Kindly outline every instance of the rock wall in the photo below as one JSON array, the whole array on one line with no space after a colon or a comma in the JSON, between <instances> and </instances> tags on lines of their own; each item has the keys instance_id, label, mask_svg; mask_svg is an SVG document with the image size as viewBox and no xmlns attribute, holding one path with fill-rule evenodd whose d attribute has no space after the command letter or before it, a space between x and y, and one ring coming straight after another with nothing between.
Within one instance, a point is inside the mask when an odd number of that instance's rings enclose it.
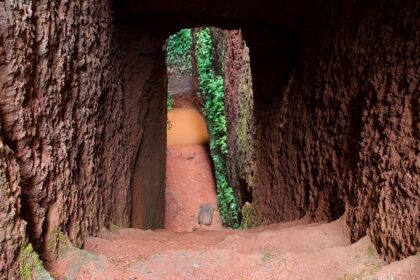
<instances>
[{"instance_id":1,"label":"rock wall","mask_svg":"<svg viewBox=\"0 0 420 280\"><path fill-rule=\"evenodd\" d=\"M420 248L419 230L420 226L420 106L420 20L420 2L402 3L388 3L384 1L377 7L369 7L356 31L359 36L351 37L351 31L343 32L349 39L342 39L342 54L347 54L352 63L349 69L347 64L336 60L335 64L350 72L346 84L350 86L348 91L359 89L359 94L355 100L356 104L362 100L361 118L355 121L354 127L360 126L358 158L356 178L357 188L349 192L350 203L348 221L351 226L353 240L357 240L367 232L381 254L386 256L387 260L398 259L418 252ZM340 78L338 73L331 77ZM349 40L351 44L344 47Z\"/></svg>"},{"instance_id":2,"label":"rock wall","mask_svg":"<svg viewBox=\"0 0 420 280\"><path fill-rule=\"evenodd\" d=\"M1 175L2 206L8 219L0 217L2 256L1 267L3 275L8 275L10 279L15 279L17 256L24 237L23 224L26 224L26 235L45 260L54 258L60 241L59 232L66 233L74 244L81 246L88 235L96 235L102 226L112 223L126 226L130 224L131 199L129 186L131 177L131 168L134 164L137 147L130 147L131 124L126 122L127 113L121 76L120 52L112 23L110 2L106 1L66 1L57 3L48 1L5 1L0 4L0 111L1 128L0 137L3 141L0 150L1 174L6 174L6 182Z\"/></svg>"},{"instance_id":3,"label":"rock wall","mask_svg":"<svg viewBox=\"0 0 420 280\"><path fill-rule=\"evenodd\" d=\"M7 1L0 4L0 73L1 89L0 94L1 146L0 150L1 206L5 211L0 218L1 248L1 276L16 279L19 251L29 241L46 262L56 257L62 234L67 235L76 246L82 246L88 235L96 235L102 228L113 224L149 228L163 227L165 174L166 128L165 96L166 88L164 58L161 48L169 32L156 31L157 25L151 26L144 22L117 22L111 17L111 2L80 1L53 3L46 1Z\"/></svg>"},{"instance_id":4,"label":"rock wall","mask_svg":"<svg viewBox=\"0 0 420 280\"><path fill-rule=\"evenodd\" d=\"M110 1L24 1L8 0L0 3L0 189L1 214L0 218L1 274L16 279L19 249L28 239L45 260L54 259L60 240L60 232L65 233L75 245L82 246L86 236L97 234L101 227L112 223L124 226L160 227L163 216L164 160L165 133L164 94L166 90L162 46L166 37L183 27L211 25L228 28L243 28L243 34L250 50L254 97L253 113L248 98L229 109L250 119L255 116L255 131L242 120L237 122L237 134L254 131L255 136L248 135L252 153L244 153L246 144L233 137L228 141L234 141L240 163L255 158L255 166L232 165L244 192L242 202L252 200L253 213L261 215L263 223L289 220L309 215L315 220L333 220L347 209L347 220L355 241L368 232L380 252L389 260L413 254L419 249L419 147L420 129L419 72L420 4L415 1L403 2L378 0L368 4L358 1L329 2L325 1L244 1L239 10L236 2L210 1L197 6L193 1L116 1L118 22L113 21ZM248 92L249 77L233 63L230 70L241 79L230 86L238 92ZM245 51L237 41L238 56ZM146 187L153 187L153 195L147 191ZM154 200L147 200L149 193Z\"/></svg>"},{"instance_id":5,"label":"rock wall","mask_svg":"<svg viewBox=\"0 0 420 280\"><path fill-rule=\"evenodd\" d=\"M252 203L252 193L255 186L256 158L256 133L253 98L252 81L249 52L240 30L234 30L230 31L226 31L225 76L225 108L227 120L228 134L228 157L227 162L229 183L236 190L240 205L244 205L247 202Z\"/></svg>"},{"instance_id":6,"label":"rock wall","mask_svg":"<svg viewBox=\"0 0 420 280\"><path fill-rule=\"evenodd\" d=\"M0 136L0 275L6 279L13 279L17 276L15 273L18 267L17 259L19 258L20 249L23 245L25 241L25 224L19 216L20 210L20 183L19 168L15 156L8 146L6 146Z\"/></svg>"},{"instance_id":7,"label":"rock wall","mask_svg":"<svg viewBox=\"0 0 420 280\"><path fill-rule=\"evenodd\" d=\"M123 53L123 64L124 70L123 79L127 85L125 100L125 104L128 114L126 122L130 125L128 149L133 149L125 151L131 156L136 155L136 161L133 170L131 185L131 203L132 207L131 216L131 226L136 228L155 229L164 227L165 200L166 140L166 123L167 119L166 108L166 94L167 90L166 69L162 47L167 38L166 34L160 33L157 25L146 21L138 21L134 22L122 22L117 24L120 31Z\"/></svg>"},{"instance_id":8,"label":"rock wall","mask_svg":"<svg viewBox=\"0 0 420 280\"><path fill-rule=\"evenodd\" d=\"M420 247L418 235L420 226L419 209L420 205L419 138L419 70L420 64L419 3L392 3L381 1L371 5L347 1L341 4L319 3L307 6L308 15L302 32L297 39L293 32L271 29L260 32L256 29L244 28L243 32L250 49L255 96L254 112L256 125L256 143L247 147L256 151L256 172L246 179L245 185L252 186L252 213L266 223L292 220L308 215L315 221L336 219L346 211L347 222L351 230L351 237L354 242L368 233L378 250L387 260L398 259L417 252ZM230 123L237 131L242 117L252 122L252 115L240 115L236 105L248 102L249 98L242 94L234 99L240 88L239 77L247 75L246 59L229 67L229 62L242 55L228 50L227 74L236 77L227 86L227 102L233 110L228 112ZM238 134L229 137L231 166L241 167L247 165L249 159L239 158L236 154L241 147L237 142ZM261 47L265 43L266 64L262 63ZM296 54L286 45L298 42ZM238 44L238 37L231 38L229 44ZM285 35L270 37L268 33ZM242 184L236 182L235 186L240 189ZM290 63L283 64L288 58Z\"/></svg>"}]
</instances>

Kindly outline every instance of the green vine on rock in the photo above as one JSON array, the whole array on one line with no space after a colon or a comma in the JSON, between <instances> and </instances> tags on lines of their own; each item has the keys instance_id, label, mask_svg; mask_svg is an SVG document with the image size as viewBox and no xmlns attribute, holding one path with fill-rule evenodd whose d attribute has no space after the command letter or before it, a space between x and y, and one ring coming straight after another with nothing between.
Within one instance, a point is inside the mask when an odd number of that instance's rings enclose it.
<instances>
[{"instance_id":1,"label":"green vine on rock","mask_svg":"<svg viewBox=\"0 0 420 280\"><path fill-rule=\"evenodd\" d=\"M173 109L174 103L172 95L168 89L166 97L166 102L167 112L171 111ZM168 117L167 118L167 130L171 130L172 126L172 124Z\"/></svg>"},{"instance_id":2,"label":"green vine on rock","mask_svg":"<svg viewBox=\"0 0 420 280\"><path fill-rule=\"evenodd\" d=\"M214 167L217 187L219 209L224 225L234 228L239 228L238 205L233 189L228 185L227 174L226 159L228 151L227 142L227 128L224 104L224 79L222 75L216 75L214 68L214 51L212 41L212 36L209 28L203 28L198 31L193 31L190 29L184 29L168 38L167 45L167 54L166 58L168 70L179 73L192 72L192 59L194 54L196 70L198 76L200 95L204 103L203 112L206 118L210 139L210 152ZM170 94L167 94L167 110L171 110L173 105ZM193 49L193 35L195 40L195 49ZM171 128L170 122L167 122L167 129Z\"/></svg>"},{"instance_id":3,"label":"green vine on rock","mask_svg":"<svg viewBox=\"0 0 420 280\"><path fill-rule=\"evenodd\" d=\"M166 58L167 66L169 70L174 70L175 68L178 72L183 73L191 71L192 67L192 58L191 54L192 38L192 29L183 29L172 36L171 35L167 41Z\"/></svg>"},{"instance_id":4,"label":"green vine on rock","mask_svg":"<svg viewBox=\"0 0 420 280\"><path fill-rule=\"evenodd\" d=\"M214 166L218 195L219 209L224 224L236 229L240 226L238 214L238 204L233 189L229 186L227 178L226 156L228 152L227 141L227 126L225 114L224 99L224 77L215 74L213 67L213 49L211 33L209 28L204 28L196 33L196 47L195 52L199 83L200 93L204 103L203 112L207 120L210 137L210 151Z\"/></svg>"},{"instance_id":5,"label":"green vine on rock","mask_svg":"<svg viewBox=\"0 0 420 280\"><path fill-rule=\"evenodd\" d=\"M23 280L29 280L36 279L36 274L41 272L43 269L42 263L37 253L34 251L31 243L28 243L27 245L21 248L18 259L19 266L19 270L20 278Z\"/></svg>"}]
</instances>

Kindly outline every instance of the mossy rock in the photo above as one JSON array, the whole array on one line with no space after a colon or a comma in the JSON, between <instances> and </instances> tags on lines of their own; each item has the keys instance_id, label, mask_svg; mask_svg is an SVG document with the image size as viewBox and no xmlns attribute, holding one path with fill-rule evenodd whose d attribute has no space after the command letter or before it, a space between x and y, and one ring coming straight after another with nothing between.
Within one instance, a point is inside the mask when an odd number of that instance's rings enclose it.
<instances>
[{"instance_id":1,"label":"mossy rock","mask_svg":"<svg viewBox=\"0 0 420 280\"><path fill-rule=\"evenodd\" d=\"M115 233L119 231L121 228L120 226L114 224L110 224L109 227L109 229L110 231Z\"/></svg>"},{"instance_id":2,"label":"mossy rock","mask_svg":"<svg viewBox=\"0 0 420 280\"><path fill-rule=\"evenodd\" d=\"M29 243L25 246L21 248L19 255L18 261L19 265L19 271L20 279L25 280L46 280L53 279L49 274L43 267L42 262L39 257L37 253L33 249L32 244Z\"/></svg>"},{"instance_id":3,"label":"mossy rock","mask_svg":"<svg viewBox=\"0 0 420 280\"><path fill-rule=\"evenodd\" d=\"M367 249L367 254L369 257L373 257L378 255L376 250L373 244L370 244Z\"/></svg>"},{"instance_id":4,"label":"mossy rock","mask_svg":"<svg viewBox=\"0 0 420 280\"><path fill-rule=\"evenodd\" d=\"M242 219L241 228L245 229L249 229L254 228L260 225L261 225L262 221L261 215L254 209L251 203L247 202L246 202L242 208Z\"/></svg>"}]
</instances>

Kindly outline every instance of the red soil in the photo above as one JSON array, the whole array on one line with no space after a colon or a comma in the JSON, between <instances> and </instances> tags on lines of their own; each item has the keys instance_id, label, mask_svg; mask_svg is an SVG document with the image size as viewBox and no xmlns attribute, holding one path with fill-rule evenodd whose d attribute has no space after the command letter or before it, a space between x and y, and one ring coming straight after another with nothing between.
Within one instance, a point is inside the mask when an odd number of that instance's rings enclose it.
<instances>
[{"instance_id":1,"label":"red soil","mask_svg":"<svg viewBox=\"0 0 420 280\"><path fill-rule=\"evenodd\" d=\"M167 140L168 146L177 145L202 144L206 144L209 141L205 119L204 118L200 111L194 108L182 108L180 109L174 109L168 112L169 129L167 131Z\"/></svg>"},{"instance_id":2,"label":"red soil","mask_svg":"<svg viewBox=\"0 0 420 280\"><path fill-rule=\"evenodd\" d=\"M201 204L210 203L217 210L217 197L214 177L212 172L212 168L208 152L205 145L195 144L197 145L188 145L168 146L167 157L167 183L166 196L165 227L167 230L178 231L192 231L198 227L198 215ZM205 227L208 229L219 229L223 228L220 220L219 212L215 210L212 224Z\"/></svg>"},{"instance_id":3,"label":"red soil","mask_svg":"<svg viewBox=\"0 0 420 280\"><path fill-rule=\"evenodd\" d=\"M121 229L115 232L104 232L100 238L89 238L84 251L72 247L62 249L63 254L57 261L49 266L50 272L58 279L114 280L125 279L247 279L334 279L392 279L396 280L417 279L420 274L420 256L416 256L388 265L377 255L370 240L366 237L354 244L350 245L348 232L343 218L335 222L327 224L307 224L307 220L291 223L273 225L253 230L234 231L228 230L208 231L204 230L188 233L180 233L165 231L145 231L134 229Z\"/></svg>"}]
</instances>

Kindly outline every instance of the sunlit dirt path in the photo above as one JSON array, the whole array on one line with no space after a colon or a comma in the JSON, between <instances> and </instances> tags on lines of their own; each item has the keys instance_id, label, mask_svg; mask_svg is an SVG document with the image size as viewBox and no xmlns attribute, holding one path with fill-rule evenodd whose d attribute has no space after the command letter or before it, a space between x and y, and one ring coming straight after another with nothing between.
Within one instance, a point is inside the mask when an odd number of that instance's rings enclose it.
<instances>
[{"instance_id":1,"label":"sunlit dirt path","mask_svg":"<svg viewBox=\"0 0 420 280\"><path fill-rule=\"evenodd\" d=\"M215 182L211 162L207 145L209 139L206 125L204 117L196 108L184 106L186 107L174 109L168 112L167 148L166 191L165 226L166 230L181 231L192 231L199 228L212 229L219 229L223 228L218 210L218 206ZM199 225L200 208L201 210L201 216L205 215L209 215L211 224ZM203 209L211 208L211 213L204 213Z\"/></svg>"},{"instance_id":2,"label":"sunlit dirt path","mask_svg":"<svg viewBox=\"0 0 420 280\"><path fill-rule=\"evenodd\" d=\"M177 108L172 110L168 112L168 125L167 136L168 146L179 145L202 144L207 144L209 139L205 120L202 114L195 108L190 107L186 108Z\"/></svg>"},{"instance_id":3,"label":"sunlit dirt path","mask_svg":"<svg viewBox=\"0 0 420 280\"><path fill-rule=\"evenodd\" d=\"M198 228L198 215L201 206L210 204L215 210L211 224L209 226L203 225L202 227L208 229L221 229L222 227L220 216L217 210L217 198L215 184L209 155L206 146L202 144L193 144L191 145L184 145L168 146L167 155L167 178L165 220L165 227L167 230L180 231L192 231Z\"/></svg>"}]
</instances>

